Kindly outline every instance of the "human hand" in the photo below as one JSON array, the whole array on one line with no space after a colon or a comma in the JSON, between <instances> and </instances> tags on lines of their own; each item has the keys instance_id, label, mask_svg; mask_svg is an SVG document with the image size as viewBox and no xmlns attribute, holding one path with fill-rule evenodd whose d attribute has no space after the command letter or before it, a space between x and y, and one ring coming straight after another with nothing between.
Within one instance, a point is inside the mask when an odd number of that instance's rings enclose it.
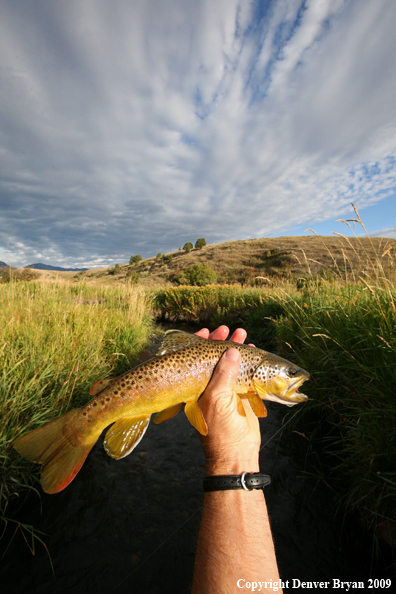
<instances>
[{"instance_id":1,"label":"human hand","mask_svg":"<svg viewBox=\"0 0 396 594\"><path fill-rule=\"evenodd\" d=\"M208 436L200 436L207 462L206 474L210 476L224 474L240 474L244 472L259 472L258 460L261 438L258 419L253 412L247 399L241 400L245 415L242 415L238 407L239 398L233 389L240 368L240 352L236 349L228 349L223 355L216 367L211 380L204 393L198 402L208 427ZM203 338L208 338L214 340L226 340L230 330L225 326L221 326L210 334L208 329L203 329L196 333ZM247 334L244 329L237 329L230 338L232 342L243 344Z\"/></svg>"}]
</instances>

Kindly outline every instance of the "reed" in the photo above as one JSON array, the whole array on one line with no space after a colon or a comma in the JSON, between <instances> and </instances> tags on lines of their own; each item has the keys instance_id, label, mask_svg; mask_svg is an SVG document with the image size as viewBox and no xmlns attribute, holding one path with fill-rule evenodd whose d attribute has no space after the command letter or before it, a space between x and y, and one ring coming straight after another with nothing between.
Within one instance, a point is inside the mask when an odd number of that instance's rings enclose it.
<instances>
[{"instance_id":1,"label":"reed","mask_svg":"<svg viewBox=\"0 0 396 594\"><path fill-rule=\"evenodd\" d=\"M136 286L93 287L82 284L74 285L58 282L11 282L0 285L0 447L1 469L0 473L1 511L3 516L10 498L31 483L27 470L28 464L20 458L12 448L12 443L23 434L38 427L73 407L81 405L90 399L89 388L96 380L121 373L132 366L139 352L147 342L152 325L150 297L140 288Z\"/></svg>"}]
</instances>

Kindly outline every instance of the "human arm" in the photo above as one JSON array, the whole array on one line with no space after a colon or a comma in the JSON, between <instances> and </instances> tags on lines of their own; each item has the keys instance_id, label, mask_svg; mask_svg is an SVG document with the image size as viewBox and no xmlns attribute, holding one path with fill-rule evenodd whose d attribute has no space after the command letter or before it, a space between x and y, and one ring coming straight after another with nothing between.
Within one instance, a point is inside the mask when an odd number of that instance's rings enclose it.
<instances>
[{"instance_id":1,"label":"human arm","mask_svg":"<svg viewBox=\"0 0 396 594\"><path fill-rule=\"evenodd\" d=\"M280 580L266 505L262 491L229 490L205 493L195 561L192 594L228 594L242 591L238 584L243 587L246 582L266 582ZM259 472L260 430L258 420L246 399L242 401L247 416L242 416L237 409L238 397L232 389L239 371L240 355L238 349L228 349L220 360L210 383L199 403L209 429L207 437L200 437L206 457L206 476L237 474ZM210 335L208 331L202 331L198 334L205 338L225 339L229 329L223 326ZM235 342L243 343L247 333L239 328L230 339Z\"/></svg>"}]
</instances>

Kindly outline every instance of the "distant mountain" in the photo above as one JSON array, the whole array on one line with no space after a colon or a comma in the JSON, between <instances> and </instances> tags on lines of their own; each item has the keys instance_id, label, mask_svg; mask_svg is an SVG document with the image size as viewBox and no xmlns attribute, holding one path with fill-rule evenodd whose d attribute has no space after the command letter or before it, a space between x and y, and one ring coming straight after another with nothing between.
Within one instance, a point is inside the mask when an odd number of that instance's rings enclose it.
<instances>
[{"instance_id":1,"label":"distant mountain","mask_svg":"<svg viewBox=\"0 0 396 594\"><path fill-rule=\"evenodd\" d=\"M8 269L9 265L2 261L0 261L0 268L7 267Z\"/></svg>"},{"instance_id":2,"label":"distant mountain","mask_svg":"<svg viewBox=\"0 0 396 594\"><path fill-rule=\"evenodd\" d=\"M41 263L37 263L26 266L24 267L27 268L31 268L40 270L61 271L74 271L76 272L89 270L86 268L65 268L57 266L53 266Z\"/></svg>"}]
</instances>

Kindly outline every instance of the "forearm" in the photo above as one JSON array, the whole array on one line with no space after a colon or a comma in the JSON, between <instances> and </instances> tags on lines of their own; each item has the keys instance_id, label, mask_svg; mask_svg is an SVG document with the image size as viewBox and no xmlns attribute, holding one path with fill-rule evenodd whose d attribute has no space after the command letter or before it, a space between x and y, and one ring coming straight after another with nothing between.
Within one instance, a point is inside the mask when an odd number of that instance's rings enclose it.
<instances>
[{"instance_id":1,"label":"forearm","mask_svg":"<svg viewBox=\"0 0 396 594\"><path fill-rule=\"evenodd\" d=\"M229 490L205 493L204 499L201 524L197 544L192 594L230 594L243 591L237 584L238 580L246 580L238 583L243 587L245 582L266 582L280 580L265 499L262 491ZM215 472L212 474L242 474L233 470L230 472ZM257 472L259 468L249 468L249 472ZM262 593L267 590L262 586Z\"/></svg>"}]
</instances>

